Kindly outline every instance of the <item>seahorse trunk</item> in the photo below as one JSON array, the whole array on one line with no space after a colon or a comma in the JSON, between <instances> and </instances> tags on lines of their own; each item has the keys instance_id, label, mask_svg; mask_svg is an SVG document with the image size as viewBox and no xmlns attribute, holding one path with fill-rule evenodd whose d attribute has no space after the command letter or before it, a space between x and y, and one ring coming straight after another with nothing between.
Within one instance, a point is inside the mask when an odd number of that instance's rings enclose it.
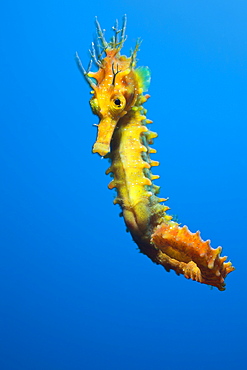
<instances>
[{"instance_id":1,"label":"seahorse trunk","mask_svg":"<svg viewBox=\"0 0 247 370\"><path fill-rule=\"evenodd\" d=\"M149 233L151 237L149 228L151 215L150 210L150 197L154 194L151 190L152 182L150 178L144 174L144 170L150 171L151 164L142 158L149 149L143 144L142 139L149 131L145 125L145 116L141 115L142 106L136 109L131 111L119 121L112 140L111 147L111 152L109 156L112 162L111 166L106 173L112 172L114 178L109 185L110 189L117 188L117 197L114 202L120 204L123 210L123 215L128 228L134 237L145 239Z\"/></svg>"}]
</instances>

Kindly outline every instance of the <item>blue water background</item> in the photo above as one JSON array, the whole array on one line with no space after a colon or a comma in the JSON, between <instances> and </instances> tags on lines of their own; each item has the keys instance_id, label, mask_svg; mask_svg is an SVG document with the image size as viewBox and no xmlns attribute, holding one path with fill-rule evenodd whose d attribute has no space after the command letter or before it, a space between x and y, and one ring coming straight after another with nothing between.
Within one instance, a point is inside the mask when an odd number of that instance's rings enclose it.
<instances>
[{"instance_id":1,"label":"blue water background","mask_svg":"<svg viewBox=\"0 0 247 370\"><path fill-rule=\"evenodd\" d=\"M0 194L1 208L0 229L0 370L93 370L174 369L193 370L246 369L247 300L246 295L246 212L247 36L247 1L208 0L96 1L23 1L2 2L0 11L1 45L0 72L0 141L1 171ZM114 21L126 13L128 17L127 38L124 51L127 55L139 36L144 40L138 55L139 65L149 66L152 72L151 99L146 105L149 118L155 122L151 128L159 133L154 146L159 152L152 157L162 163L154 172L160 174L161 196L170 198L168 204L181 223L188 225L192 232L200 230L204 239L211 239L213 247L223 246L223 254L228 255L237 269L226 278L227 290L222 292L167 272L139 253L119 216L120 209L113 205L114 193L106 188L110 178L103 174L109 163L90 153L95 140L97 117L92 115L89 105L89 88L76 68L74 54L78 51L84 64L89 62L88 50L95 34L94 18L97 14L109 40Z\"/></svg>"}]
</instances>

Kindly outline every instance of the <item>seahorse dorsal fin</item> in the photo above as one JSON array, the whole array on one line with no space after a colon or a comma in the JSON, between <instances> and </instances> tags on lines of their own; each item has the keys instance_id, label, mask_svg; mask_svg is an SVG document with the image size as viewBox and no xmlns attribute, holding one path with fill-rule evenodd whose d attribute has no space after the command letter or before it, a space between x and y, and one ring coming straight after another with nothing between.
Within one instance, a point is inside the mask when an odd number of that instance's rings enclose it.
<instances>
[{"instance_id":1,"label":"seahorse dorsal fin","mask_svg":"<svg viewBox=\"0 0 247 370\"><path fill-rule=\"evenodd\" d=\"M147 67L138 67L135 71L136 74L138 79L139 87L143 89L143 92L149 91L148 90L150 84L151 78L151 72L149 68Z\"/></svg>"}]
</instances>

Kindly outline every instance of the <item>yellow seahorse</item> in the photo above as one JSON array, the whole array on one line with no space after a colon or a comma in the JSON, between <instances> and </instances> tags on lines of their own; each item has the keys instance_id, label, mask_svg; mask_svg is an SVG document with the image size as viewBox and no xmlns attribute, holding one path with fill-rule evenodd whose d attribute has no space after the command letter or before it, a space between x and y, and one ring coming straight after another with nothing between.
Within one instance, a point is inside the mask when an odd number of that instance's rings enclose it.
<instances>
[{"instance_id":1,"label":"yellow seahorse","mask_svg":"<svg viewBox=\"0 0 247 370\"><path fill-rule=\"evenodd\" d=\"M142 94L147 91L150 81L150 72L147 66L136 68L136 55L140 44L139 40L130 57L119 55L125 41L126 19L125 15L122 28L118 29L118 23L113 27L114 35L110 42L106 42L102 29L96 18L97 35L99 43L96 50L93 43L91 54L92 58L87 72L83 67L78 55L76 54L77 65L91 87L93 95L90 102L93 113L99 116L98 134L97 139L93 147L93 152L111 160L111 166L105 173L111 174L113 178L108 187L111 189L116 188L117 196L113 203L120 205L126 225L141 252L145 254L154 262L163 266L169 272L171 268L178 274L183 274L186 278L217 287L220 291L225 289L224 279L234 268L230 262L225 262L228 257L220 257L221 247L214 249L210 247L210 241L202 241L199 231L191 234L186 225L182 227L165 212L170 208L161 203L167 200L158 197L159 187L153 184L153 180L160 177L152 174L151 168L160 164L150 159L150 154L156 152L151 146L157 134L149 130L146 125L152 122L146 118L146 111L142 106L150 96ZM90 72L92 61L99 67L98 72ZM105 52L105 58L101 57Z\"/></svg>"}]
</instances>

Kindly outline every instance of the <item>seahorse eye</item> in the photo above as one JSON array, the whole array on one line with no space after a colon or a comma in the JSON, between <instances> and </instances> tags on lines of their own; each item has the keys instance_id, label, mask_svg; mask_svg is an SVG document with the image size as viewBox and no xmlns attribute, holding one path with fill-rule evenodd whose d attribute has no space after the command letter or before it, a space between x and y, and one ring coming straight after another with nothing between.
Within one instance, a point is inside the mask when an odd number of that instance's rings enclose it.
<instances>
[{"instance_id":1,"label":"seahorse eye","mask_svg":"<svg viewBox=\"0 0 247 370\"><path fill-rule=\"evenodd\" d=\"M123 110L126 104L126 102L125 97L121 94L117 94L113 96L112 95L111 102L111 108L112 112L116 112L114 113L121 112Z\"/></svg>"}]
</instances>

